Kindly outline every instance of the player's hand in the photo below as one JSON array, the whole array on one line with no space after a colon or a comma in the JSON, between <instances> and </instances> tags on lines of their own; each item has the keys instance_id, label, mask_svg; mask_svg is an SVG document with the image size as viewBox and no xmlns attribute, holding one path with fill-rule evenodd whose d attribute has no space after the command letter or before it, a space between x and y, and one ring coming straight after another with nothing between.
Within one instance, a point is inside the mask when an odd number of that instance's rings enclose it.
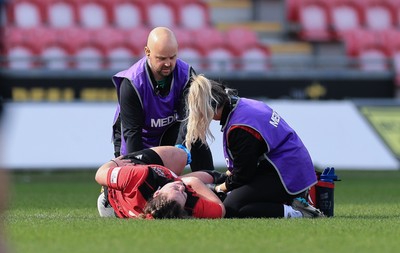
<instances>
[{"instance_id":1,"label":"player's hand","mask_svg":"<svg viewBox=\"0 0 400 253\"><path fill-rule=\"evenodd\" d=\"M224 201L225 197L226 199L227 194L224 192L220 190L217 189L221 189L215 184L206 184L206 186L216 194L221 201Z\"/></svg>"},{"instance_id":2,"label":"player's hand","mask_svg":"<svg viewBox=\"0 0 400 253\"><path fill-rule=\"evenodd\" d=\"M216 188L216 184L212 184L214 183L210 184L206 184L206 185L209 189L215 193L216 193L215 186Z\"/></svg>"},{"instance_id":3,"label":"player's hand","mask_svg":"<svg viewBox=\"0 0 400 253\"><path fill-rule=\"evenodd\" d=\"M123 156L120 156L118 157L110 160L115 163L117 167L120 167L132 164L132 161L129 159L123 159Z\"/></svg>"}]
</instances>

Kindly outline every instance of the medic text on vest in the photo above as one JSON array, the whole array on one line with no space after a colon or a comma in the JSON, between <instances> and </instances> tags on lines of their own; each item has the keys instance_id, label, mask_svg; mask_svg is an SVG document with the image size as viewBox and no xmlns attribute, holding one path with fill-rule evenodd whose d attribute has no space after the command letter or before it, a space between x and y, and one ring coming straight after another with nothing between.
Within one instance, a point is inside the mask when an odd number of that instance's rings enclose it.
<instances>
[{"instance_id":1,"label":"medic text on vest","mask_svg":"<svg viewBox=\"0 0 400 253\"><path fill-rule=\"evenodd\" d=\"M165 118L157 119L151 119L151 127L163 127L168 125L176 121L177 117L177 115L173 115L175 116L169 116Z\"/></svg>"},{"instance_id":2,"label":"medic text on vest","mask_svg":"<svg viewBox=\"0 0 400 253\"><path fill-rule=\"evenodd\" d=\"M280 117L278 113L274 111L273 112L269 123L275 127L279 127L278 126L280 120Z\"/></svg>"}]
</instances>

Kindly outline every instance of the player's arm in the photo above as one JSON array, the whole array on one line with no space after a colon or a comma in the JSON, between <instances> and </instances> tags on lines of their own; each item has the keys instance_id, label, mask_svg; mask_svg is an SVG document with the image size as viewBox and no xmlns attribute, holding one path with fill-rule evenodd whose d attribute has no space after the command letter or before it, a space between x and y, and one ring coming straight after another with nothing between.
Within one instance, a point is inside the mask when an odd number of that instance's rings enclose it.
<instances>
[{"instance_id":1,"label":"player's arm","mask_svg":"<svg viewBox=\"0 0 400 253\"><path fill-rule=\"evenodd\" d=\"M113 137L114 151L114 156L116 157L120 156L121 140L121 125L120 116L119 114L113 126L113 134L112 139Z\"/></svg>"},{"instance_id":2,"label":"player's arm","mask_svg":"<svg viewBox=\"0 0 400 253\"><path fill-rule=\"evenodd\" d=\"M124 135L126 142L127 153L137 151L143 149L142 134L142 130L144 123L144 112L137 93L133 86L128 79L124 79L121 84L120 93L120 106L121 110L120 114L120 118Z\"/></svg>"},{"instance_id":3,"label":"player's arm","mask_svg":"<svg viewBox=\"0 0 400 253\"><path fill-rule=\"evenodd\" d=\"M115 158L108 161L101 166L99 168L96 173L95 177L95 181L99 184L103 186L107 186L107 178L109 170L116 167L121 167L131 163L132 162L128 159L122 159L122 156Z\"/></svg>"},{"instance_id":4,"label":"player's arm","mask_svg":"<svg viewBox=\"0 0 400 253\"><path fill-rule=\"evenodd\" d=\"M221 200L217 197L215 193L208 188L201 180L195 177L181 177L181 180L187 185L191 186L196 193L204 198L217 203L221 203L222 204Z\"/></svg>"},{"instance_id":5,"label":"player's arm","mask_svg":"<svg viewBox=\"0 0 400 253\"><path fill-rule=\"evenodd\" d=\"M199 179L195 177L184 177L180 179L186 184L186 185L191 186L193 190L197 193L197 195L209 201L219 205L220 206L222 210L221 217L224 217L225 213L225 208L222 202L216 194L211 190Z\"/></svg>"},{"instance_id":6,"label":"player's arm","mask_svg":"<svg viewBox=\"0 0 400 253\"><path fill-rule=\"evenodd\" d=\"M248 128L239 127L234 129L229 132L228 137L229 148L234 158L234 170L232 174L228 176L225 182L221 185L217 186L216 191L223 191L225 192L230 191L243 185L253 179L255 174L257 170L258 163L258 159L262 154L266 152L267 147L264 141L258 133L253 130Z\"/></svg>"}]
</instances>

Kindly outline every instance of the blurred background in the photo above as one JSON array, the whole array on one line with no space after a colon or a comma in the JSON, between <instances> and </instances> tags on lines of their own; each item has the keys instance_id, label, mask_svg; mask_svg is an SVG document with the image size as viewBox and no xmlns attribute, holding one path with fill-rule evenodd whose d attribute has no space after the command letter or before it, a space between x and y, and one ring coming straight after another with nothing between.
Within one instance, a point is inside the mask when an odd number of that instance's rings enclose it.
<instances>
[{"instance_id":1,"label":"blurred background","mask_svg":"<svg viewBox=\"0 0 400 253\"><path fill-rule=\"evenodd\" d=\"M2 0L1 5L1 87L6 107L2 140L3 152L1 166L12 169L93 169L112 157L111 126L116 104L116 93L110 78L113 74L128 67L144 55L144 48L149 31L155 26L167 26L175 32L179 43L179 57L193 65L196 71L238 90L240 96L261 99L270 105L298 131L309 150L317 167L333 166L339 169L369 169L398 170L400 166L400 0L149 0ZM216 166L224 166L219 126L212 124L215 140L211 145Z\"/></svg>"}]
</instances>

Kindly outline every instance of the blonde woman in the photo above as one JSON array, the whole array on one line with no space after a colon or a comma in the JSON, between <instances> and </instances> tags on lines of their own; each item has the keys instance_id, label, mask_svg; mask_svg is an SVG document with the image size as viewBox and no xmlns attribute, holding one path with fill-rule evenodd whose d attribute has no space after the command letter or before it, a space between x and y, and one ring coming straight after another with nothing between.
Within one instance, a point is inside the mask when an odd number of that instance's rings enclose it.
<instances>
[{"instance_id":1,"label":"blonde woman","mask_svg":"<svg viewBox=\"0 0 400 253\"><path fill-rule=\"evenodd\" d=\"M296 218L307 217L323 217L324 215L317 209L308 204L305 197L308 189L317 182L315 171L309 153L298 135L279 114L263 102L236 96L236 91L225 86L202 75L197 75L191 84L188 95L188 110L186 143L190 143L194 140L200 140L207 146L207 140L214 138L209 128L212 120L220 121L223 133L223 149L228 168L229 175L224 183L213 186L214 192L224 192L228 193L223 203L226 209L226 217L274 217Z\"/></svg>"}]
</instances>

